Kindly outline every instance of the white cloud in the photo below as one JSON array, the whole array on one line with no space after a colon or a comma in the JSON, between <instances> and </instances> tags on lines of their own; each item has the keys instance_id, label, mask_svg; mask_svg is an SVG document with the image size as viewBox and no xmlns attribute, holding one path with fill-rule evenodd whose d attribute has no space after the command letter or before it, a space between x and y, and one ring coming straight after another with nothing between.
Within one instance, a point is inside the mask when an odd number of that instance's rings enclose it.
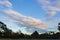
<instances>
[{"instance_id":1,"label":"white cloud","mask_svg":"<svg viewBox=\"0 0 60 40\"><path fill-rule=\"evenodd\" d=\"M4 5L7 7L10 7L8 8L12 7L12 5L8 0L0 0L0 7Z\"/></svg>"},{"instance_id":2,"label":"white cloud","mask_svg":"<svg viewBox=\"0 0 60 40\"><path fill-rule=\"evenodd\" d=\"M57 10L59 13L60 11L60 0L38 0L39 3L42 4L42 8L46 11L46 14L47 12L49 16L53 16L56 15Z\"/></svg>"}]
</instances>

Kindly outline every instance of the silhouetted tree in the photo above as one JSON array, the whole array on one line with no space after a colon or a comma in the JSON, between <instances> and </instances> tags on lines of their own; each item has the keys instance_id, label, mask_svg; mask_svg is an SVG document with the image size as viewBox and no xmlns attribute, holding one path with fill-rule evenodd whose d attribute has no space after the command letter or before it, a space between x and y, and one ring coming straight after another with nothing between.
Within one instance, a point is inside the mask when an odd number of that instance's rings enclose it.
<instances>
[{"instance_id":1,"label":"silhouetted tree","mask_svg":"<svg viewBox=\"0 0 60 40\"><path fill-rule=\"evenodd\" d=\"M20 35L20 38L25 38L25 35L22 33L20 33L19 37Z\"/></svg>"},{"instance_id":2,"label":"silhouetted tree","mask_svg":"<svg viewBox=\"0 0 60 40\"><path fill-rule=\"evenodd\" d=\"M8 29L6 25L2 22L0 22L0 28L5 31Z\"/></svg>"},{"instance_id":3,"label":"silhouetted tree","mask_svg":"<svg viewBox=\"0 0 60 40\"><path fill-rule=\"evenodd\" d=\"M59 33L60 31L60 24L59 22L58 27Z\"/></svg>"},{"instance_id":4,"label":"silhouetted tree","mask_svg":"<svg viewBox=\"0 0 60 40\"><path fill-rule=\"evenodd\" d=\"M7 37L7 38L11 36L12 30L8 29L6 25L2 22L0 22L0 28L2 29L1 32L3 29L2 36Z\"/></svg>"},{"instance_id":5,"label":"silhouetted tree","mask_svg":"<svg viewBox=\"0 0 60 40\"><path fill-rule=\"evenodd\" d=\"M41 39L60 39L60 23L58 24L58 28L59 32L55 33L51 31L49 32L40 34L36 31L34 32L30 35L24 34L19 30L19 32L16 32L16 33L11 30L8 28L7 28L6 24L5 24L2 22L0 22L0 38L16 38L14 39L19 38L24 38L28 39L32 38Z\"/></svg>"},{"instance_id":6,"label":"silhouetted tree","mask_svg":"<svg viewBox=\"0 0 60 40\"><path fill-rule=\"evenodd\" d=\"M31 36L33 38L39 38L39 33L36 31L32 33Z\"/></svg>"}]
</instances>

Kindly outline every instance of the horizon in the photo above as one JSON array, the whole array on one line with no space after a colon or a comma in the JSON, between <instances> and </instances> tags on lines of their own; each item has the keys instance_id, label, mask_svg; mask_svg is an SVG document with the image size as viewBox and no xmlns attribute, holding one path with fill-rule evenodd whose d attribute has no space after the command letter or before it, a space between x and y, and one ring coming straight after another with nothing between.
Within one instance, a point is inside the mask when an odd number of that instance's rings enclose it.
<instances>
[{"instance_id":1,"label":"horizon","mask_svg":"<svg viewBox=\"0 0 60 40\"><path fill-rule=\"evenodd\" d=\"M1 21L6 24L8 28L15 32L18 32L20 29L22 33L27 34L25 33L30 34L31 34L35 31L38 31L40 33L49 32L47 31L52 31L57 32L58 30L57 31L58 25L59 22L60 24L60 0L0 0L0 21Z\"/></svg>"}]
</instances>

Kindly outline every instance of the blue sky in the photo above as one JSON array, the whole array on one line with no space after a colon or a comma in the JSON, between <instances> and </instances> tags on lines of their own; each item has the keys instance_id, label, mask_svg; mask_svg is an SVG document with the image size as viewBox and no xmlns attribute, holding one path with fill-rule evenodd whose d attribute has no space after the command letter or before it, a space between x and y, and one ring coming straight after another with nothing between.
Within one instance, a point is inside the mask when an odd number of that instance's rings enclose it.
<instances>
[{"instance_id":1,"label":"blue sky","mask_svg":"<svg viewBox=\"0 0 60 40\"><path fill-rule=\"evenodd\" d=\"M11 29L15 32L20 30L24 33L30 34L36 30L40 33L51 31L57 31L57 27L59 22L60 22L60 13L59 15L60 11L60 1L59 3L60 0L0 0L0 21L4 22L7 26L7 27Z\"/></svg>"},{"instance_id":2,"label":"blue sky","mask_svg":"<svg viewBox=\"0 0 60 40\"><path fill-rule=\"evenodd\" d=\"M13 10L15 10L23 14L23 15L30 16L38 18L41 18L46 15L41 15L44 13L41 7L40 8L40 4L37 3L36 0L17 0L19 1L15 0L17 1L11 1L13 5ZM17 2L18 2L18 3L17 4ZM17 5L18 4L20 5ZM41 13L40 14L40 12L41 12ZM39 13L39 14L38 15L38 13Z\"/></svg>"}]
</instances>

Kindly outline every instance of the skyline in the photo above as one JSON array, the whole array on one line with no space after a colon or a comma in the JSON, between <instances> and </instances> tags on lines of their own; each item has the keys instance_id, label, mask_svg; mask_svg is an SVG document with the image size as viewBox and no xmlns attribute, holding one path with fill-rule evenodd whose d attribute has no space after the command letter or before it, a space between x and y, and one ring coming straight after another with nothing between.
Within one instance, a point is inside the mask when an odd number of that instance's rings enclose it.
<instances>
[{"instance_id":1,"label":"skyline","mask_svg":"<svg viewBox=\"0 0 60 40\"><path fill-rule=\"evenodd\" d=\"M0 21L4 22L7 26L9 28L16 32L16 31L20 30L24 33L26 33L30 34L36 30L40 33L51 31L57 31L57 27L59 22L60 22L60 17L59 19L60 15L59 12L60 14L60 1L59 3L60 0L0 0Z\"/></svg>"}]
</instances>

